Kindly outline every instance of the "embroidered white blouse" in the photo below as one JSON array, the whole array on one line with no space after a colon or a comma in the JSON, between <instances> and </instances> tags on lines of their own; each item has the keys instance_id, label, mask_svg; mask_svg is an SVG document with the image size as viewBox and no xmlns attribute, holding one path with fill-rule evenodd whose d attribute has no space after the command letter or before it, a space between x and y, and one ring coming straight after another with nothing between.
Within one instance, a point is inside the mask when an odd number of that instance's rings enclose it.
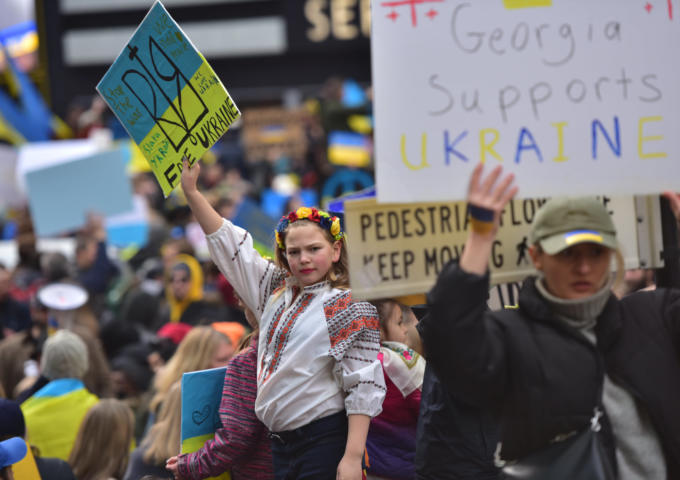
<instances>
[{"instance_id":1,"label":"embroidered white blouse","mask_svg":"<svg viewBox=\"0 0 680 480\"><path fill-rule=\"evenodd\" d=\"M381 366L377 356L380 348L379 325L376 309L369 302L352 302L350 290L333 289L327 281L301 288L293 277L285 277L285 273L270 262L262 258L254 248L249 233L225 219L222 228L207 237L211 257L244 302L259 319L260 331L258 357L258 391L255 407L256 416L272 431L279 432L294 429L344 409L350 414L362 414L374 417L380 413L386 390Z\"/></svg>"}]
</instances>

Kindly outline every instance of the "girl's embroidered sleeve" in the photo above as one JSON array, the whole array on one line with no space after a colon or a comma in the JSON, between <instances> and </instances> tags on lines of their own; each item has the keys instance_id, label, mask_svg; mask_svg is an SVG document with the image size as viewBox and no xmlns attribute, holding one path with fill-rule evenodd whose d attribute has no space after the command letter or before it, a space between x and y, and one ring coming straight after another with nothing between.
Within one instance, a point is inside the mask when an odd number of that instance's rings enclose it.
<instances>
[{"instance_id":1,"label":"girl's embroidered sleeve","mask_svg":"<svg viewBox=\"0 0 680 480\"><path fill-rule=\"evenodd\" d=\"M336 361L334 373L337 382L346 393L345 404L347 414L362 414L374 417L381 413L386 390L382 367L378 359L380 344L379 322L376 308L365 302L352 302L350 292L346 291L339 294L324 304L325 314L328 325L331 348L329 353Z\"/></svg>"},{"instance_id":2,"label":"girl's embroidered sleeve","mask_svg":"<svg viewBox=\"0 0 680 480\"><path fill-rule=\"evenodd\" d=\"M182 478L198 479L219 475L253 455L265 426L255 417L254 406L257 388L256 383L256 354L253 349L248 349L234 359L229 365L225 374L225 380L220 408L220 418L223 426L216 431L214 439L208 440L202 448L195 452L178 457L178 472Z\"/></svg>"},{"instance_id":3,"label":"girl's embroidered sleeve","mask_svg":"<svg viewBox=\"0 0 680 480\"><path fill-rule=\"evenodd\" d=\"M281 286L284 278L283 272L271 262L265 259L254 249L251 235L245 230L224 219L223 225L215 232L207 236L208 247L212 259L243 301L256 315L258 319L262 313L267 300L273 290Z\"/></svg>"}]
</instances>

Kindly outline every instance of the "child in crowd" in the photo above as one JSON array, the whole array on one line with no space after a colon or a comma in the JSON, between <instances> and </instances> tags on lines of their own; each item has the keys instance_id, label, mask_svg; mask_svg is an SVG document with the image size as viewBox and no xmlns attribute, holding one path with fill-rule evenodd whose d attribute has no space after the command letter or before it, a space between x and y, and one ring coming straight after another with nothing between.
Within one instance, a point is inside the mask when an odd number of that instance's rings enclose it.
<instances>
[{"instance_id":1,"label":"child in crowd","mask_svg":"<svg viewBox=\"0 0 680 480\"><path fill-rule=\"evenodd\" d=\"M276 267L256 253L250 234L219 215L195 186L201 168L195 163L191 168L185 158L181 181L188 203L206 235L212 258L247 306L256 314L261 331L258 349L258 391L255 406L255 413L271 432L275 479L362 479L362 462L370 418L380 413L385 393L384 379L377 356L379 349L379 324L375 308L365 302L353 302L349 288L346 247L339 219L312 208L301 208L281 219L276 230Z\"/></svg>"},{"instance_id":2,"label":"child in crowd","mask_svg":"<svg viewBox=\"0 0 680 480\"><path fill-rule=\"evenodd\" d=\"M257 321L252 311L246 309L246 318L253 330L242 350L228 365L225 375L222 399L219 411L222 425L215 433L215 438L210 440L196 452L169 458L166 466L176 477L196 480L218 475L223 472L230 471L232 480L247 480L251 479L268 480L273 478L273 472L270 441L266 427L257 418L254 411L257 388L257 354L258 336Z\"/></svg>"},{"instance_id":3,"label":"child in crowd","mask_svg":"<svg viewBox=\"0 0 680 480\"><path fill-rule=\"evenodd\" d=\"M424 359L417 353L405 345L407 338L407 329L413 315L409 307L390 299L373 302L379 314L380 324L381 347L379 356L383 369L387 390L382 413L371 421L367 444L367 451L370 465L368 469L369 478L401 479L408 480L415 478L414 460L416 447L416 432L425 364Z\"/></svg>"}]
</instances>

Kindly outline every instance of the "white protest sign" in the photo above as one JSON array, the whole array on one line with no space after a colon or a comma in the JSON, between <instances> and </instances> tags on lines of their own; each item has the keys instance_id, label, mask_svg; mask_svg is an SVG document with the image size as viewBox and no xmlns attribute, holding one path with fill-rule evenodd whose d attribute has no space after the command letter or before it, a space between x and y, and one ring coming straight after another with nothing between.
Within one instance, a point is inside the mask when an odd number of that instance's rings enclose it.
<instances>
[{"instance_id":1,"label":"white protest sign","mask_svg":"<svg viewBox=\"0 0 680 480\"><path fill-rule=\"evenodd\" d=\"M348 236L349 263L353 296L360 299L372 299L424 293L433 286L438 275L447 262L460 256L467 237L466 204L461 202L378 204L374 198L345 201L345 223ZM490 259L491 281L495 284L518 281L535 272L528 253L530 225L538 209L546 199L515 199L506 208L501 218L501 224ZM617 238L624 257L625 268L639 267L634 197L601 197L611 214L617 229Z\"/></svg>"},{"instance_id":2,"label":"white protest sign","mask_svg":"<svg viewBox=\"0 0 680 480\"><path fill-rule=\"evenodd\" d=\"M522 198L534 198L551 195L642 194L680 187L680 69L673 59L676 46L680 44L680 11L673 12L671 2L625 2L614 0L374 0L372 38L377 184L379 202L443 201L464 198L470 172L479 161L515 172Z\"/></svg>"},{"instance_id":3,"label":"white protest sign","mask_svg":"<svg viewBox=\"0 0 680 480\"><path fill-rule=\"evenodd\" d=\"M16 207L22 207L26 202L26 198L18 187L16 181L16 169L18 154L18 149L12 146L0 145L0 212L5 206Z\"/></svg>"}]
</instances>

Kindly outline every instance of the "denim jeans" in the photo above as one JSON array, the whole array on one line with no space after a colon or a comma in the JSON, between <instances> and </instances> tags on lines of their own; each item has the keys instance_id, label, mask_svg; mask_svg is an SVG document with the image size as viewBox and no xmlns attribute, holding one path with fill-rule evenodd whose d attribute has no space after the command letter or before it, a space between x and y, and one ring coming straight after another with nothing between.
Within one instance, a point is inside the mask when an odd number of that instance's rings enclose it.
<instances>
[{"instance_id":1,"label":"denim jeans","mask_svg":"<svg viewBox=\"0 0 680 480\"><path fill-rule=\"evenodd\" d=\"M272 441L272 450L275 480L335 480L337 467L344 454L347 439L348 425L346 413L342 411L312 422L297 429L284 432L271 433Z\"/></svg>"}]
</instances>

